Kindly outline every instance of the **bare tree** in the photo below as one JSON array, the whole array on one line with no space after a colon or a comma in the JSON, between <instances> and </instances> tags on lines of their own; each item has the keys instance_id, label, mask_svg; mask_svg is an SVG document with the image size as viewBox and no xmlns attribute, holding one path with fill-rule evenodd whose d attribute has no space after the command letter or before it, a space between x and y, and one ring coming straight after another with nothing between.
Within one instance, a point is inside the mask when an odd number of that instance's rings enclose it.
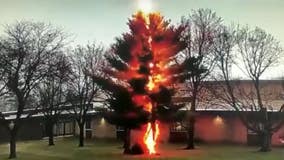
<instances>
[{"instance_id":1,"label":"bare tree","mask_svg":"<svg viewBox=\"0 0 284 160\"><path fill-rule=\"evenodd\" d=\"M208 9L199 9L193 11L193 13L186 18L183 17L182 24L187 27L182 38L186 40L187 44L187 48L183 53L185 59L185 66L186 78L185 84L191 96L190 109L191 115L186 117L186 125L183 125L186 130L188 134L187 145L186 149L194 149L194 129L195 121L194 112L196 111L198 99L200 96L199 94L202 88L203 83L211 72L213 68L215 59L212 53L212 45L216 35L216 32L222 23L222 19L216 15L216 13Z\"/></svg>"},{"instance_id":2,"label":"bare tree","mask_svg":"<svg viewBox=\"0 0 284 160\"><path fill-rule=\"evenodd\" d=\"M23 119L30 117L36 109L34 105L30 104L35 88L42 79L46 76L47 70L47 63L53 55L61 50L64 45L64 41L66 38L65 34L61 30L50 25L50 24L21 21L11 25L7 25L3 36L0 41L0 76L3 84L6 88L6 90L14 94L16 103L16 112L15 119L9 121L2 116L5 122L5 125L10 135L10 154L9 158L16 158L16 139L18 131L21 126ZM31 108L29 112L24 112L28 107Z\"/></svg>"},{"instance_id":3,"label":"bare tree","mask_svg":"<svg viewBox=\"0 0 284 160\"><path fill-rule=\"evenodd\" d=\"M84 147L84 129L87 118L88 111L92 108L93 103L97 101L101 102L100 96L101 96L99 87L96 84L92 77L93 74L98 74L99 71L102 64L103 52L104 52L102 47L94 43L86 46L79 46L75 48L73 53L70 59L71 59L72 68L73 76L72 80L68 86L68 97L69 101L72 105L73 110L71 111L74 113L76 121L79 127L79 147Z\"/></svg>"},{"instance_id":4,"label":"bare tree","mask_svg":"<svg viewBox=\"0 0 284 160\"><path fill-rule=\"evenodd\" d=\"M45 130L49 139L49 146L54 145L54 126L58 121L61 114L67 104L67 84L70 79L71 71L71 67L66 56L62 52L53 57L52 61L48 62L48 71L47 75L39 85L37 88L39 98L40 111L44 116Z\"/></svg>"},{"instance_id":5,"label":"bare tree","mask_svg":"<svg viewBox=\"0 0 284 160\"><path fill-rule=\"evenodd\" d=\"M218 86L218 90L212 90L214 95L220 100L221 104L231 107L236 110L244 125L249 129L261 136L261 147L260 151L266 152L271 150L271 138L274 132L278 130L283 123L283 119L271 117L268 112L271 108L266 104L264 102L264 97L267 96L267 92L260 84L260 78L267 69L278 63L280 58L282 58L282 49L278 42L272 35L268 34L263 30L259 28L251 29L244 27L240 29L229 29L224 27L220 32L218 40L215 45L215 53L218 61L216 65L220 74L214 74L219 75L218 80L222 80L222 84ZM250 80L249 83L252 84L250 88L245 88L239 84L239 81L233 80L233 76L231 72L232 67L237 67L241 69L243 73L247 75ZM282 105L279 110L279 114L284 111L284 105Z\"/></svg>"}]
</instances>

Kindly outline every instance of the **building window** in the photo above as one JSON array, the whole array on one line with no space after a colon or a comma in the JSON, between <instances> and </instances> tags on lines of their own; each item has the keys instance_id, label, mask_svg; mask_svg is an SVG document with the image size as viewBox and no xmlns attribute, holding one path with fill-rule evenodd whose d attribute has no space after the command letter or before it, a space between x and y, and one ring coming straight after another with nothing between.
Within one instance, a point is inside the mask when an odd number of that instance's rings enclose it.
<instances>
[{"instance_id":1,"label":"building window","mask_svg":"<svg viewBox=\"0 0 284 160\"><path fill-rule=\"evenodd\" d=\"M247 129L247 134L250 135L256 135L258 134L254 131L250 129Z\"/></svg>"},{"instance_id":2,"label":"building window","mask_svg":"<svg viewBox=\"0 0 284 160\"><path fill-rule=\"evenodd\" d=\"M93 130L92 131L92 127L91 123L92 125L91 121L92 123L91 119L89 119L86 121L85 128L85 134L87 135L85 135L87 139L88 139L92 138Z\"/></svg>"},{"instance_id":3,"label":"building window","mask_svg":"<svg viewBox=\"0 0 284 160\"><path fill-rule=\"evenodd\" d=\"M247 130L247 134L250 135L257 135L259 134L254 131L248 128ZM258 127L260 130L264 130L264 128L263 124L260 123L259 122ZM256 125L256 127L257 127L257 126Z\"/></svg>"},{"instance_id":4,"label":"building window","mask_svg":"<svg viewBox=\"0 0 284 160\"><path fill-rule=\"evenodd\" d=\"M75 127L74 122L58 122L54 127L54 135L57 136L73 135L74 135L75 129Z\"/></svg>"},{"instance_id":5,"label":"building window","mask_svg":"<svg viewBox=\"0 0 284 160\"><path fill-rule=\"evenodd\" d=\"M74 123L72 122L68 122L66 123L65 124L65 133L63 134L68 135L73 135L74 133Z\"/></svg>"},{"instance_id":6,"label":"building window","mask_svg":"<svg viewBox=\"0 0 284 160\"><path fill-rule=\"evenodd\" d=\"M124 127L120 126L117 126L117 131L124 131Z\"/></svg>"},{"instance_id":7,"label":"building window","mask_svg":"<svg viewBox=\"0 0 284 160\"><path fill-rule=\"evenodd\" d=\"M185 132L186 131L184 127L182 127L181 123L177 122L173 123L172 123L170 127L170 131L173 132Z\"/></svg>"},{"instance_id":8,"label":"building window","mask_svg":"<svg viewBox=\"0 0 284 160\"><path fill-rule=\"evenodd\" d=\"M92 129L91 124L91 120L87 120L85 125L85 129L88 130L88 129Z\"/></svg>"}]
</instances>

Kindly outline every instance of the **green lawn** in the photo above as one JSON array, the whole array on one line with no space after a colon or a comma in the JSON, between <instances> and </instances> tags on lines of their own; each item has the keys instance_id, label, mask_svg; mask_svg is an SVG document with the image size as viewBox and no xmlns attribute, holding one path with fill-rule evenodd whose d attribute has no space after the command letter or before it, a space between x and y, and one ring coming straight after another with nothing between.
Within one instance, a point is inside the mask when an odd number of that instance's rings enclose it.
<instances>
[{"instance_id":1,"label":"green lawn","mask_svg":"<svg viewBox=\"0 0 284 160\"><path fill-rule=\"evenodd\" d=\"M180 159L181 160L284 160L284 148L273 148L273 151L269 153L262 153L256 152L257 148L251 147L238 146L228 145L198 145L197 149L193 151L182 150L183 145L174 144L161 145L160 150L161 156L127 156L122 154L121 144L117 142L97 140L98 141L88 141L86 147L82 148L77 148L77 141L71 138L66 139L60 139L56 140L56 145L52 147L48 147L46 141L38 141L18 142L18 160L120 160L124 159L131 160L146 160L153 159L172 160L172 159L176 160ZM8 144L0 144L0 160L5 160L8 156Z\"/></svg>"}]
</instances>

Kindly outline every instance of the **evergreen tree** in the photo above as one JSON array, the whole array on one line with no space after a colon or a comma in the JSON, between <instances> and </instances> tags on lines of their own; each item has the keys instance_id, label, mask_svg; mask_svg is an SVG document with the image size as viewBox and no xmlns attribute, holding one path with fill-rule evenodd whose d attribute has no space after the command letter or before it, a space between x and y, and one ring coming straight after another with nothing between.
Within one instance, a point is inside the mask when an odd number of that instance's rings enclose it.
<instances>
[{"instance_id":1,"label":"evergreen tree","mask_svg":"<svg viewBox=\"0 0 284 160\"><path fill-rule=\"evenodd\" d=\"M181 36L185 26L180 26L176 27L169 24L169 21L165 21L163 17L157 13L151 13L146 15L141 12L137 12L129 21L130 32L122 34L122 37L117 38L116 41L112 46L109 53L105 56L109 66L104 69L105 77L94 76L96 83L109 95L107 101L112 112L106 113L105 118L112 124L125 127L126 134L124 145L125 148L124 153L135 152L130 147L130 130L139 128L143 131L147 127L144 137L140 137L143 143L139 144L144 153L155 153L155 148L149 148L155 146L156 140L159 132L158 121L163 122L172 121L177 115L177 111L184 105L176 105L172 103L172 97L174 93L175 84L180 81L180 77L184 77L182 73L184 66L182 60L179 56L181 51L185 48L185 42L183 42ZM152 146L148 146L148 143L153 143Z\"/></svg>"}]
</instances>

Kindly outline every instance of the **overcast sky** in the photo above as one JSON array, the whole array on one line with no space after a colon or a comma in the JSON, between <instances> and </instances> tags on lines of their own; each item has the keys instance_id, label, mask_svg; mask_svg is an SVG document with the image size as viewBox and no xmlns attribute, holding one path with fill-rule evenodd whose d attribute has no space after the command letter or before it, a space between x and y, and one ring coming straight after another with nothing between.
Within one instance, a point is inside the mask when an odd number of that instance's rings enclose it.
<instances>
[{"instance_id":1,"label":"overcast sky","mask_svg":"<svg viewBox=\"0 0 284 160\"><path fill-rule=\"evenodd\" d=\"M75 35L74 44L85 44L92 41L102 42L106 47L113 42L115 37L121 35L121 33L127 31L127 20L137 9L137 0L0 0L0 34L3 34L3 24L7 24L15 22L17 20L29 20L49 22L57 26L63 27L66 31ZM251 26L259 26L276 37L284 47L284 0L153 0L155 4L155 10L160 11L167 19L171 19L173 23L179 22L181 15L187 15L192 9L205 8L209 8L217 12L219 16L223 17L225 22L228 23L233 22L243 24L248 24ZM267 78L279 76L280 70L284 67L273 68L273 71L266 75Z\"/></svg>"}]
</instances>

